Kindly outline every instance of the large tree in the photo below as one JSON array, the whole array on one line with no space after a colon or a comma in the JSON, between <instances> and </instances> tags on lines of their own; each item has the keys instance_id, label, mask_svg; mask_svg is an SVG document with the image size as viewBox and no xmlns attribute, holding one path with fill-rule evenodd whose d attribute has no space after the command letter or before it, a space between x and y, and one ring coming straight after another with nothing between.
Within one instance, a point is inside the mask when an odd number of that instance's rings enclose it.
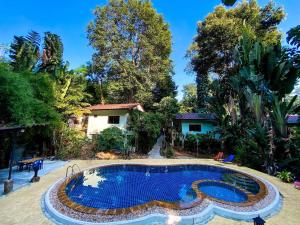
<instances>
[{"instance_id":1,"label":"large tree","mask_svg":"<svg viewBox=\"0 0 300 225\"><path fill-rule=\"evenodd\" d=\"M148 107L152 106L153 101L160 101L163 97L174 94L175 85L172 80L172 64L170 59L171 47L171 35L168 24L164 22L163 17L155 11L150 1L130 0L110 0L106 6L96 8L94 12L96 18L88 25L88 37L91 45L96 51L93 56L93 64L94 72L99 78L99 80L107 82L111 102L139 102Z\"/></svg>"},{"instance_id":2,"label":"large tree","mask_svg":"<svg viewBox=\"0 0 300 225\"><path fill-rule=\"evenodd\" d=\"M284 12L282 8L275 7L273 3L270 3L261 9L255 0L251 0L248 2L239 3L235 8L227 9L222 6L217 6L214 12L209 14L204 21L200 21L198 24L197 35L189 51L189 55L191 58L191 69L196 73L196 77L198 97L198 104L199 108L206 108L206 99L208 91L208 77L209 73L217 74L221 79L225 79L236 72L238 66L234 59L234 49L238 42L239 37L246 32L251 39L258 40L265 44L276 44L280 41L281 35L276 26L281 22L284 17Z\"/></svg>"}]
</instances>

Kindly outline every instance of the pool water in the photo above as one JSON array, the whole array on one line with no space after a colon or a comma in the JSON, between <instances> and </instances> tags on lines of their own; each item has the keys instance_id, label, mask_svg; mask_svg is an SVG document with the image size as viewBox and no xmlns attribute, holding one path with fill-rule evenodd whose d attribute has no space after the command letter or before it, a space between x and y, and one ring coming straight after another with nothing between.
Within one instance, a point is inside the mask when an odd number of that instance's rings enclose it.
<instances>
[{"instance_id":1,"label":"pool water","mask_svg":"<svg viewBox=\"0 0 300 225\"><path fill-rule=\"evenodd\" d=\"M199 189L204 193L209 196L215 198L219 200L225 201L236 202L244 202L248 200L247 195L238 189L228 185L221 184L215 183L206 182L199 185Z\"/></svg>"},{"instance_id":2,"label":"pool water","mask_svg":"<svg viewBox=\"0 0 300 225\"><path fill-rule=\"evenodd\" d=\"M116 165L112 166L107 166L85 171L79 177L75 178L69 182L65 190L68 197L73 201L81 205L88 207L96 208L101 210L126 208L144 204L155 200L167 202L177 202L181 204L191 204L198 198L195 192L192 188L192 183L197 180L210 180L221 181L225 174L231 174L237 172L227 169L218 167L203 165L187 165L165 166L126 165ZM240 191L229 186L211 185L204 183L198 187L203 192L208 195L225 201L242 202L247 200L247 196Z\"/></svg>"}]
</instances>

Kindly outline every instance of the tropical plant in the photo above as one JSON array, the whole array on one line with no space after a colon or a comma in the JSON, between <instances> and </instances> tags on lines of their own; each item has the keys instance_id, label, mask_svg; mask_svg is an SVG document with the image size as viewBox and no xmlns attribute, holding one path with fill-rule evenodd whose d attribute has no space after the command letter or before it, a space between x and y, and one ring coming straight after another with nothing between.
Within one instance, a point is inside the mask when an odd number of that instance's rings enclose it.
<instances>
[{"instance_id":1,"label":"tropical plant","mask_svg":"<svg viewBox=\"0 0 300 225\"><path fill-rule=\"evenodd\" d=\"M44 72L46 72L55 75L57 74L59 69L63 66L63 45L61 40L59 36L50 32L45 32L44 38L43 51L41 59L41 63L39 66L39 71Z\"/></svg>"},{"instance_id":2,"label":"tropical plant","mask_svg":"<svg viewBox=\"0 0 300 225\"><path fill-rule=\"evenodd\" d=\"M7 64L1 62L0 67L0 119L1 123L19 125L46 124L53 123L59 119L59 116L56 112L53 106L54 95L51 81L44 79L37 79L34 75L29 72L18 73L12 72ZM43 87L43 94L40 93L40 88Z\"/></svg>"},{"instance_id":3,"label":"tropical plant","mask_svg":"<svg viewBox=\"0 0 300 225\"><path fill-rule=\"evenodd\" d=\"M169 143L171 140L171 131L174 119L175 119L177 112L178 114L179 108L178 103L176 99L172 97L168 96L169 97L165 97L158 103L153 105L157 108L157 112L160 113L161 116L162 126L165 132L166 136L166 139Z\"/></svg>"},{"instance_id":4,"label":"tropical plant","mask_svg":"<svg viewBox=\"0 0 300 225\"><path fill-rule=\"evenodd\" d=\"M174 154L174 149L170 146L168 146L165 151L167 153L165 153L167 158L171 158L174 157L175 153Z\"/></svg>"},{"instance_id":5,"label":"tropical plant","mask_svg":"<svg viewBox=\"0 0 300 225\"><path fill-rule=\"evenodd\" d=\"M148 153L151 149L155 143L161 131L162 127L162 123L163 119L159 113L145 112L141 112L137 110L135 110L130 113L130 117L129 130L132 131L135 138L135 144L136 150L141 152L144 153Z\"/></svg>"},{"instance_id":6,"label":"tropical plant","mask_svg":"<svg viewBox=\"0 0 300 225\"><path fill-rule=\"evenodd\" d=\"M26 37L22 36L14 36L14 38L13 42L10 47L9 55L11 59L10 63L14 71L32 71L35 67L39 59L39 57L40 35L36 32L34 31L30 31Z\"/></svg>"},{"instance_id":7,"label":"tropical plant","mask_svg":"<svg viewBox=\"0 0 300 225\"><path fill-rule=\"evenodd\" d=\"M278 172L276 176L284 182L290 183L293 182L294 178L294 176L290 171L284 170L285 171Z\"/></svg>"},{"instance_id":8,"label":"tropical plant","mask_svg":"<svg viewBox=\"0 0 300 225\"><path fill-rule=\"evenodd\" d=\"M81 115L86 112L86 107L90 105L85 101L90 95L85 92L87 83L85 77L86 77L85 72L86 71L81 68L69 71L67 70L67 66L66 64L63 70L62 68L56 76L55 85L56 101L55 105L58 111L67 119L70 115Z\"/></svg>"},{"instance_id":9,"label":"tropical plant","mask_svg":"<svg viewBox=\"0 0 300 225\"><path fill-rule=\"evenodd\" d=\"M208 88L209 82L208 75L213 74L225 80L232 75L236 74L239 66L234 55L234 49L238 42L240 36L245 32L251 40L259 40L265 45L274 45L280 42L281 35L277 27L284 17L284 12L282 8L276 8L272 2L261 9L255 0L251 0L248 2L244 1L231 10L221 6L216 7L214 12L209 14L204 21L198 22L197 35L187 54L191 61L189 69L196 73L197 92L198 100L198 108L204 108L208 106L206 100L209 92Z\"/></svg>"},{"instance_id":10,"label":"tropical plant","mask_svg":"<svg viewBox=\"0 0 300 225\"><path fill-rule=\"evenodd\" d=\"M56 153L58 157L65 160L70 159L81 158L81 159L85 158L89 158L93 157L94 153L94 149L92 148L88 148L89 145L91 145L90 141L86 136L84 132L69 128L65 125L62 125L54 129L54 143L53 143L56 150ZM89 149L88 151L85 149Z\"/></svg>"},{"instance_id":11,"label":"tropical plant","mask_svg":"<svg viewBox=\"0 0 300 225\"><path fill-rule=\"evenodd\" d=\"M125 136L121 129L120 129L116 127L110 127L112 128L107 128L100 132L100 133L98 137L98 148L99 150L104 151L116 149L120 150L124 149L125 140Z\"/></svg>"},{"instance_id":12,"label":"tropical plant","mask_svg":"<svg viewBox=\"0 0 300 225\"><path fill-rule=\"evenodd\" d=\"M287 42L292 45L298 48L300 48L300 25L297 26L291 29L287 32Z\"/></svg>"}]
</instances>

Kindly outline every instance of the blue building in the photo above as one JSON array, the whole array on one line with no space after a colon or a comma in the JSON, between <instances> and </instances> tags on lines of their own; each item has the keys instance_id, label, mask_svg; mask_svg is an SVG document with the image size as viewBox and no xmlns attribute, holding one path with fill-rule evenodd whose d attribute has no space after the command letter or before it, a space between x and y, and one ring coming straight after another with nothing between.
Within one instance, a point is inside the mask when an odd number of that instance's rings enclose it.
<instances>
[{"instance_id":1,"label":"blue building","mask_svg":"<svg viewBox=\"0 0 300 225\"><path fill-rule=\"evenodd\" d=\"M186 113L182 114L177 114L176 117L176 121L179 126L179 129L181 133L185 136L188 134L207 134L217 129L216 116L213 114L193 113Z\"/></svg>"}]
</instances>

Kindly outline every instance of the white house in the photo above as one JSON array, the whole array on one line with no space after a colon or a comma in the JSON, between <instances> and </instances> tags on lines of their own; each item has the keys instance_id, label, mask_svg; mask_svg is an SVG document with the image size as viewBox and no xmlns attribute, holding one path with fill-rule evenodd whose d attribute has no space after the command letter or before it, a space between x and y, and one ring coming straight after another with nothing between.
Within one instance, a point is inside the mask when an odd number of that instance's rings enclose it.
<instances>
[{"instance_id":1,"label":"white house","mask_svg":"<svg viewBox=\"0 0 300 225\"><path fill-rule=\"evenodd\" d=\"M128 123L129 115L130 111L135 109L144 112L144 110L142 106L138 103L130 103L126 104L100 104L91 106L87 108L91 112L88 114L87 135L91 139L93 135L98 134L103 130L107 128L115 126L116 127L120 128L122 130L126 131Z\"/></svg>"}]
</instances>

